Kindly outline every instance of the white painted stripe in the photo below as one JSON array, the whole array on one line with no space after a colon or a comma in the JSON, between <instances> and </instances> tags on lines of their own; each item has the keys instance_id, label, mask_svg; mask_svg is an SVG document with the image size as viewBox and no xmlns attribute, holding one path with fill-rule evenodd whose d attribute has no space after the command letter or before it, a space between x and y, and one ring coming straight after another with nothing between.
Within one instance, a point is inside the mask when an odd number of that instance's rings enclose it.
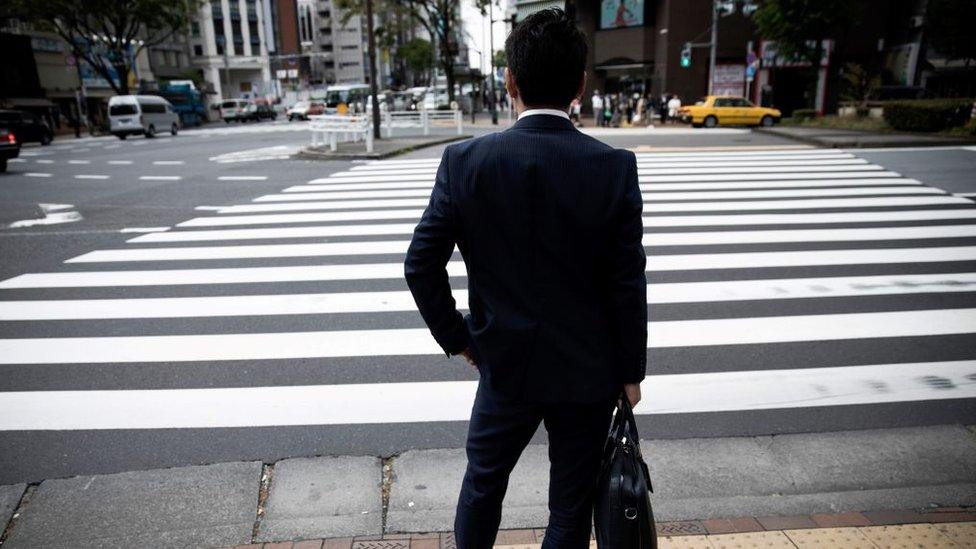
<instances>
[{"instance_id":1,"label":"white painted stripe","mask_svg":"<svg viewBox=\"0 0 976 549\"><path fill-rule=\"evenodd\" d=\"M83 174L81 175L74 175L75 180L76 179L102 180L109 179L110 176L106 175L93 175Z\"/></svg>"},{"instance_id":2,"label":"white painted stripe","mask_svg":"<svg viewBox=\"0 0 976 549\"><path fill-rule=\"evenodd\" d=\"M788 224L859 223L911 221L957 219L976 219L976 208L962 209L920 210L867 212L817 213L809 214L795 213L773 214L698 215L694 216L651 216L643 218L644 227L710 226L763 225Z\"/></svg>"},{"instance_id":3,"label":"white painted stripe","mask_svg":"<svg viewBox=\"0 0 976 549\"><path fill-rule=\"evenodd\" d=\"M732 182L710 183L657 183L639 185L642 191L724 190L739 189L779 189L803 187L835 187L839 188L868 186L921 185L918 180L906 178L869 178L863 179L818 180L786 180L779 182ZM332 184L327 186L298 185L283 189L281 195L269 195L282 197L274 200L308 200L314 198L305 198L301 195L319 196L326 198L334 191L414 189L431 189L433 180L409 182ZM267 201L258 198L258 202Z\"/></svg>"},{"instance_id":4,"label":"white painted stripe","mask_svg":"<svg viewBox=\"0 0 976 549\"><path fill-rule=\"evenodd\" d=\"M34 161L38 164L54 164L54 160L48 159L39 159Z\"/></svg>"},{"instance_id":5,"label":"white painted stripe","mask_svg":"<svg viewBox=\"0 0 976 549\"><path fill-rule=\"evenodd\" d=\"M355 357L438 355L443 352L424 327L420 329L403 329L199 335L85 337L0 339L0 364L56 364L255 360ZM662 348L790 342L945 335L976 333L976 309L940 309L932 310L694 320L648 322L648 348Z\"/></svg>"},{"instance_id":6,"label":"white painted stripe","mask_svg":"<svg viewBox=\"0 0 976 549\"><path fill-rule=\"evenodd\" d=\"M842 208L917 206L961 204L971 204L965 199L952 196L934 195L936 196L859 198L809 199L781 200L713 202L677 202L667 203L655 202L644 207L647 213L659 212L698 211L737 211L760 210L786 210Z\"/></svg>"},{"instance_id":7,"label":"white painted stripe","mask_svg":"<svg viewBox=\"0 0 976 549\"><path fill-rule=\"evenodd\" d=\"M789 180L798 179L825 179L864 178L868 177L879 178L883 177L902 178L899 173L887 171L860 171L812 173L804 171L805 172L783 173L777 174L757 173L731 174L727 173L694 175L639 175L639 182L644 183L695 181L769 181Z\"/></svg>"},{"instance_id":8,"label":"white painted stripe","mask_svg":"<svg viewBox=\"0 0 976 549\"><path fill-rule=\"evenodd\" d=\"M157 161L152 161L153 165L182 165L186 163L182 160L161 160Z\"/></svg>"},{"instance_id":9,"label":"white painted stripe","mask_svg":"<svg viewBox=\"0 0 976 549\"><path fill-rule=\"evenodd\" d=\"M169 227L127 227L129 228L124 228L119 231L121 233L154 233L163 232L169 230Z\"/></svg>"},{"instance_id":10,"label":"white painted stripe","mask_svg":"<svg viewBox=\"0 0 976 549\"><path fill-rule=\"evenodd\" d=\"M84 164L86 165L91 163L91 161L89 160L69 160L68 163L71 164Z\"/></svg>"},{"instance_id":11,"label":"white painted stripe","mask_svg":"<svg viewBox=\"0 0 976 549\"><path fill-rule=\"evenodd\" d=\"M366 264L228 268L65 272L24 274L0 282L0 289L92 287L191 285L204 284L270 283L306 281L323 281L403 279L403 266L401 262ZM864 265L879 264L907 264L976 261L976 246L959 246L955 247L899 248L728 253L710 254L685 254L655 255L648 257L647 272L657 272L691 270L742 269L784 267ZM446 265L450 277L466 277L465 265L460 261L451 261Z\"/></svg>"},{"instance_id":12,"label":"white painted stripe","mask_svg":"<svg viewBox=\"0 0 976 549\"><path fill-rule=\"evenodd\" d=\"M867 160L857 158L847 154L836 154L812 159L771 159L767 158L747 159L719 159L707 160L708 166L719 168L752 167L784 167L791 168L808 167L839 166L844 165L849 166L868 165ZM353 167L347 171L332 173L333 177L349 176L362 174L379 175L414 174L435 174L438 164L418 165L361 167ZM703 159L691 158L692 159L674 160L638 161L636 165L640 169L693 168L702 164Z\"/></svg>"},{"instance_id":13,"label":"white painted stripe","mask_svg":"<svg viewBox=\"0 0 976 549\"><path fill-rule=\"evenodd\" d=\"M134 249L97 250L66 260L66 263L196 260L260 258L348 256L384 254L404 254L410 242L403 240L398 241L356 242L267 245L188 247Z\"/></svg>"},{"instance_id":14,"label":"white painted stripe","mask_svg":"<svg viewBox=\"0 0 976 549\"><path fill-rule=\"evenodd\" d=\"M885 168L858 160L852 160L840 165L823 165L823 163L805 163L789 164L783 163L773 166L750 162L721 164L709 162L709 166L703 166L698 162L673 165L668 163L651 163L638 166L638 175L670 175L693 174L736 173L789 173L797 171L809 172L854 171L879 171ZM391 170L374 170L367 173L371 176L425 176L433 178L436 174L436 170L429 168L402 168ZM346 171L330 174L329 179L337 179L358 177L364 172L358 171Z\"/></svg>"},{"instance_id":15,"label":"white painted stripe","mask_svg":"<svg viewBox=\"0 0 976 549\"><path fill-rule=\"evenodd\" d=\"M943 190L921 186L900 186L890 187L875 186L864 188L789 189L781 190L707 191L683 192L676 191L646 192L642 194L645 202L686 200L691 201L700 201L726 199L747 199L805 197L826 197L868 195L947 195ZM334 204L328 201L335 200L422 197L429 198L430 188L417 190L393 190L336 192L330 193L317 202L309 200L302 196L295 197L290 195L272 195L293 200L289 202L263 200L259 199L255 202L276 202L278 203L238 205L223 208L220 213L236 213L333 209Z\"/></svg>"},{"instance_id":16,"label":"white painted stripe","mask_svg":"<svg viewBox=\"0 0 976 549\"><path fill-rule=\"evenodd\" d=\"M749 243L849 241L888 240L976 237L976 225L947 225L943 226L920 226L884 228L844 228L840 229L720 231L677 233L655 233L644 235L644 245L652 246L734 244ZM190 231L179 231L139 236L128 241L132 243L183 242L336 237L343 236L412 235L416 227L416 222L395 224L367 224L328 226L220 230ZM698 216L686 216L681 222L705 225ZM655 226L656 218L650 216L648 226ZM819 214L827 216L835 216L838 214Z\"/></svg>"},{"instance_id":17,"label":"white painted stripe","mask_svg":"<svg viewBox=\"0 0 976 549\"><path fill-rule=\"evenodd\" d=\"M199 218L194 218L178 224L179 227L225 226L244 225L318 222L358 221L406 219L419 219L423 212L422 208L411 210L391 210L340 212L258 215Z\"/></svg>"},{"instance_id":18,"label":"white painted stripe","mask_svg":"<svg viewBox=\"0 0 976 549\"><path fill-rule=\"evenodd\" d=\"M263 181L268 179L268 176L219 176L217 180L226 181Z\"/></svg>"},{"instance_id":19,"label":"white painted stripe","mask_svg":"<svg viewBox=\"0 0 976 549\"><path fill-rule=\"evenodd\" d=\"M111 160L107 163L113 165L129 165L133 164L133 161L129 160Z\"/></svg>"},{"instance_id":20,"label":"white painted stripe","mask_svg":"<svg viewBox=\"0 0 976 549\"><path fill-rule=\"evenodd\" d=\"M112 145L107 145L103 147L106 149L113 149L120 148L121 145L117 144L110 144Z\"/></svg>"},{"instance_id":21,"label":"white painted stripe","mask_svg":"<svg viewBox=\"0 0 976 549\"><path fill-rule=\"evenodd\" d=\"M51 173L30 172L26 172L21 174L22 175L26 177L45 178L52 177Z\"/></svg>"},{"instance_id":22,"label":"white painted stripe","mask_svg":"<svg viewBox=\"0 0 976 549\"><path fill-rule=\"evenodd\" d=\"M381 292L251 295L161 298L0 301L0 321L80 320L293 315L390 312L411 312L417 309L410 291L387 291ZM647 288L648 304L654 304L874 296L881 295L963 292L976 291L976 273L900 275L758 280L649 284ZM467 310L468 290L453 290L460 309Z\"/></svg>"},{"instance_id":23,"label":"white painted stripe","mask_svg":"<svg viewBox=\"0 0 976 549\"><path fill-rule=\"evenodd\" d=\"M183 178L180 176L163 176L158 175L154 176L140 176L138 180L147 180L166 181L170 181L179 180Z\"/></svg>"},{"instance_id":24,"label":"white painted stripe","mask_svg":"<svg viewBox=\"0 0 976 549\"><path fill-rule=\"evenodd\" d=\"M0 392L0 431L208 428L319 425L349 425L468 421L478 382L471 381L426 382L178 389ZM640 415L670 414L815 407L971 398L976 397L976 385L968 379L976 370L976 361L957 361L812 368L655 375L645 377L644 398L633 411ZM924 382L931 375L949 381L949 387Z\"/></svg>"},{"instance_id":25,"label":"white painted stripe","mask_svg":"<svg viewBox=\"0 0 976 549\"><path fill-rule=\"evenodd\" d=\"M943 210L927 210L802 214L748 214L701 216L652 216L643 218L644 227L714 226L737 226L748 225L859 223L961 219L976 219L976 209L947 209ZM420 215L418 210L411 224L393 224L284 228L190 231L178 231L161 235L154 235L135 238L127 242L165 242L275 238L293 238L346 235L411 234Z\"/></svg>"},{"instance_id":26,"label":"white painted stripe","mask_svg":"<svg viewBox=\"0 0 976 549\"><path fill-rule=\"evenodd\" d=\"M639 175L639 182L645 183L694 181L699 182L742 181L791 181L797 179L824 179L877 178L884 177L901 178L900 174L888 171L864 171L820 172L796 171L789 173L765 173L761 174L750 172L742 175L731 173L675 175ZM381 176L333 177L311 180L308 185L319 185L376 182L434 181L434 176L418 175L379 175Z\"/></svg>"},{"instance_id":27,"label":"white painted stripe","mask_svg":"<svg viewBox=\"0 0 976 549\"><path fill-rule=\"evenodd\" d=\"M657 195L650 201L645 196L646 212L763 210L873 207L902 206L917 206L937 204L968 204L972 203L964 198L944 194L936 189L932 196L907 197L839 198L715 202L707 200L707 195L700 196L704 201L661 202ZM223 207L217 211L222 214L267 212L272 211L333 210L377 208L393 208L426 207L429 199L375 199L373 200L351 200L331 202L312 202L269 204L252 204Z\"/></svg>"},{"instance_id":28,"label":"white painted stripe","mask_svg":"<svg viewBox=\"0 0 976 549\"><path fill-rule=\"evenodd\" d=\"M9 158L11 159L7 159L8 163L26 163L27 161L26 159L22 158Z\"/></svg>"},{"instance_id":29,"label":"white painted stripe","mask_svg":"<svg viewBox=\"0 0 976 549\"><path fill-rule=\"evenodd\" d=\"M130 243L182 242L266 239L327 237L342 236L408 235L413 233L416 226L416 222L401 224L382 224L271 228L192 231L179 231L160 234L150 234L137 237L126 241Z\"/></svg>"}]
</instances>

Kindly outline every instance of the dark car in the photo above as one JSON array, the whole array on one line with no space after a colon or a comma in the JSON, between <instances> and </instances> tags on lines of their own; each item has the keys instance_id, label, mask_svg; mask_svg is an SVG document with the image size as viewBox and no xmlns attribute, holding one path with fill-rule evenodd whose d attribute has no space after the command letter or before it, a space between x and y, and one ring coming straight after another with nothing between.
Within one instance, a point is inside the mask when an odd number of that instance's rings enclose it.
<instances>
[{"instance_id":1,"label":"dark car","mask_svg":"<svg viewBox=\"0 0 976 549\"><path fill-rule=\"evenodd\" d=\"M7 128L15 134L19 142L38 142L43 145L47 145L51 143L53 139L53 130L40 118L32 113L14 110L0 110L0 126Z\"/></svg>"},{"instance_id":2,"label":"dark car","mask_svg":"<svg viewBox=\"0 0 976 549\"><path fill-rule=\"evenodd\" d=\"M16 158L19 154L21 145L15 133L4 127L0 127L0 173L5 172L7 167L7 163L8 159Z\"/></svg>"},{"instance_id":3,"label":"dark car","mask_svg":"<svg viewBox=\"0 0 976 549\"><path fill-rule=\"evenodd\" d=\"M239 117L242 120L246 120L259 121L263 119L269 119L273 120L277 118L277 113L271 105L264 101L256 101L250 105L249 105L245 113Z\"/></svg>"}]
</instances>

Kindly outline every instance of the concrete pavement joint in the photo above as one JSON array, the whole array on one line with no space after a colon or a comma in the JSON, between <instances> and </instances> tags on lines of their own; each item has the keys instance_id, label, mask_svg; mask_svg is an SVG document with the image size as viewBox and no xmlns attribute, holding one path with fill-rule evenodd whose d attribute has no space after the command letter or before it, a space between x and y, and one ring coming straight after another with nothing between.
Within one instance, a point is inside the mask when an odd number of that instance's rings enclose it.
<instances>
[{"instance_id":1,"label":"concrete pavement joint","mask_svg":"<svg viewBox=\"0 0 976 549\"><path fill-rule=\"evenodd\" d=\"M390 495L394 478L394 461L397 455L386 457L381 459L382 466L381 471L382 478L381 481L381 508L382 512L381 531L383 534L387 534L387 519L390 500Z\"/></svg>"},{"instance_id":2,"label":"concrete pavement joint","mask_svg":"<svg viewBox=\"0 0 976 549\"><path fill-rule=\"evenodd\" d=\"M14 529L24 510L29 506L31 498L40 483L31 483L26 486L26 488L22 494L16 507L0 536L0 546L3 546Z\"/></svg>"},{"instance_id":3,"label":"concrete pavement joint","mask_svg":"<svg viewBox=\"0 0 976 549\"><path fill-rule=\"evenodd\" d=\"M262 474L260 480L260 484L255 519L251 535L251 543L257 539L262 519L264 515L265 508L265 504L267 500L274 472L275 463L266 463L262 465Z\"/></svg>"}]
</instances>

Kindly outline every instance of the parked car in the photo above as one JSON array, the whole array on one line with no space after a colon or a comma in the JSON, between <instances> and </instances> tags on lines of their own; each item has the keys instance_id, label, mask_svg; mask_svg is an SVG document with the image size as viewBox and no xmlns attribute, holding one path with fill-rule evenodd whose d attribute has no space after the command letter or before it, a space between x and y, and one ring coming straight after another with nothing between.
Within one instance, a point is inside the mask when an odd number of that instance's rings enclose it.
<instances>
[{"instance_id":1,"label":"parked car","mask_svg":"<svg viewBox=\"0 0 976 549\"><path fill-rule=\"evenodd\" d=\"M720 96L707 96L701 100L690 106L681 107L678 112L679 119L696 127L704 127L709 128L721 125L752 125L771 126L778 122L782 115L778 109L759 107L742 97Z\"/></svg>"},{"instance_id":2,"label":"parked car","mask_svg":"<svg viewBox=\"0 0 976 549\"><path fill-rule=\"evenodd\" d=\"M15 133L8 128L4 127L0 127L0 173L5 172L7 167L7 160L18 157L20 151L21 145Z\"/></svg>"},{"instance_id":3,"label":"parked car","mask_svg":"<svg viewBox=\"0 0 976 549\"><path fill-rule=\"evenodd\" d=\"M254 119L257 120L269 119L273 120L277 118L277 113L272 105L266 100L260 99L254 101Z\"/></svg>"},{"instance_id":4,"label":"parked car","mask_svg":"<svg viewBox=\"0 0 976 549\"><path fill-rule=\"evenodd\" d=\"M175 136L180 128L180 118L168 101L160 96L146 95L125 95L110 97L109 102L109 112L110 132L114 135L123 140L129 135L141 134L148 138L155 137L159 131L168 131Z\"/></svg>"},{"instance_id":5,"label":"parked car","mask_svg":"<svg viewBox=\"0 0 976 549\"><path fill-rule=\"evenodd\" d=\"M234 121L240 122L254 117L253 112L249 112L249 108L253 105L252 101L244 99L228 99L220 102L220 117L227 123Z\"/></svg>"},{"instance_id":6,"label":"parked car","mask_svg":"<svg viewBox=\"0 0 976 549\"><path fill-rule=\"evenodd\" d=\"M320 101L304 101L299 101L285 112L289 121L296 120L307 120L309 115L317 115L325 113L325 104Z\"/></svg>"},{"instance_id":7,"label":"parked car","mask_svg":"<svg viewBox=\"0 0 976 549\"><path fill-rule=\"evenodd\" d=\"M19 142L38 142L42 145L47 145L51 143L53 139L53 130L40 118L34 114L29 112L14 110L0 110L0 125L11 131L16 135Z\"/></svg>"}]
</instances>

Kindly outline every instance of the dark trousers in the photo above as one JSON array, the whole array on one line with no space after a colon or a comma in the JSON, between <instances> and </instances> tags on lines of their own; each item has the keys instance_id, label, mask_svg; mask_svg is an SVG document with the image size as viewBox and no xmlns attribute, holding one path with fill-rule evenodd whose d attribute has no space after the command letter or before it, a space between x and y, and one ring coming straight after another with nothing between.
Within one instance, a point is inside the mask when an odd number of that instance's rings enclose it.
<instances>
[{"instance_id":1,"label":"dark trousers","mask_svg":"<svg viewBox=\"0 0 976 549\"><path fill-rule=\"evenodd\" d=\"M535 403L509 398L496 392L483 380L479 384L472 412L466 448L468 463L459 498L455 521L455 535L458 549L491 548L496 537L510 473L541 422L547 430L550 463L549 510L550 514L542 549L566 549L587 548L589 544L595 480L598 473L613 407L612 400L595 403Z\"/></svg>"}]
</instances>

